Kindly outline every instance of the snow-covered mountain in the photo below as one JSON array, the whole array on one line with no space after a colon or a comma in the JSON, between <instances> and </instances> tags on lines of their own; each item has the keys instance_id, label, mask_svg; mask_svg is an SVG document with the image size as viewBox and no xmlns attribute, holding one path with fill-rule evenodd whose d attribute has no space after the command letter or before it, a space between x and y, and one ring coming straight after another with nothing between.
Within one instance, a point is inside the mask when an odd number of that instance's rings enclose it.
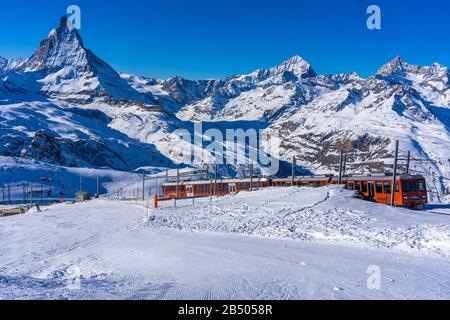
<instances>
[{"instance_id":1,"label":"snow-covered mountain","mask_svg":"<svg viewBox=\"0 0 450 320\"><path fill-rule=\"evenodd\" d=\"M294 155L299 159L299 164L317 172L335 172L340 150L348 152L349 172L380 172L389 170L395 140L399 140L402 155L411 150L414 158L423 160L412 162L412 170L426 174L433 192L441 197L450 187L450 155L450 102L449 69L437 63L427 67L409 64L397 57L382 67L374 76L364 79L355 74L318 75L309 63L297 55L272 68L258 70L247 75L233 75L224 80L189 80L177 77L166 80L148 78L116 72L113 68L85 48L80 34L67 26L67 21L64 17L58 26L43 40L30 59L0 59L0 155L30 158L68 166L107 167L124 170L131 170L141 166L174 166L173 161L181 161L181 149L187 146L173 131L182 128L192 131L193 121L207 121L207 126L221 129L258 127L270 134L276 129L282 134L281 160L290 161ZM214 161L210 153L205 162ZM359 167L350 163L363 163Z\"/></svg>"},{"instance_id":2,"label":"snow-covered mountain","mask_svg":"<svg viewBox=\"0 0 450 320\"><path fill-rule=\"evenodd\" d=\"M349 163L364 163L358 166L349 166L350 172L380 172L393 170L388 166L393 162L392 150L396 139L400 141L402 155L404 159L407 150L411 150L413 158L422 160L412 162L412 170L428 175L430 187L439 195L446 192L448 180L443 179L450 176L450 111L448 102L448 70L441 66L423 67L407 64L398 57L380 69L376 75L367 79L356 79L338 89L319 96L296 112L293 116L284 117L271 125L268 131L279 129L282 134L282 151L285 158L296 156L303 160L302 164L318 170L327 172L335 170L338 162L340 150L347 151Z\"/></svg>"},{"instance_id":3,"label":"snow-covered mountain","mask_svg":"<svg viewBox=\"0 0 450 320\"><path fill-rule=\"evenodd\" d=\"M149 94L142 95L128 85L118 74L115 70L89 50L84 47L83 41L76 29L69 26L66 17L61 19L59 27L52 30L40 44L33 55L28 59L16 59L8 60L0 57L0 72L8 74L18 73L32 85L31 92L37 91L55 99L80 103L85 103L97 100L112 101L119 99L140 101L149 103L153 102L153 97Z\"/></svg>"}]
</instances>

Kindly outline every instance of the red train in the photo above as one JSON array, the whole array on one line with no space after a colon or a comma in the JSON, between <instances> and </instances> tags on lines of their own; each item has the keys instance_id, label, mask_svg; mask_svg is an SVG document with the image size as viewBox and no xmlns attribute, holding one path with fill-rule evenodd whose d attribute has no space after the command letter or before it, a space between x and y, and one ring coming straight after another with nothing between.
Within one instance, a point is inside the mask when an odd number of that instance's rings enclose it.
<instances>
[{"instance_id":1,"label":"red train","mask_svg":"<svg viewBox=\"0 0 450 320\"><path fill-rule=\"evenodd\" d=\"M257 178L251 179L229 179L217 180L217 183L213 180L185 181L177 183L165 183L162 187L164 196L171 198L181 198L204 197L212 195L221 196L238 193L244 191L259 189L269 187L270 185L270 180L265 178ZM250 187L252 183L252 188Z\"/></svg>"},{"instance_id":2,"label":"red train","mask_svg":"<svg viewBox=\"0 0 450 320\"><path fill-rule=\"evenodd\" d=\"M251 179L236 179L210 180L186 181L175 183L165 183L162 187L164 196L171 199L177 198L178 199L198 197L217 196L221 196L238 193L244 191L273 187L299 186L302 187L321 187L333 184L339 184L339 178L329 175L317 176L278 179L257 178ZM359 196L366 200L379 203L390 204L393 184L393 180L391 176L381 175L369 175L365 176L351 176L342 178L342 183L347 189L358 191ZM424 205L428 203L428 196L425 177L419 175L404 175L398 177L395 190L394 202L396 206L407 207L413 209L423 209Z\"/></svg>"}]
</instances>

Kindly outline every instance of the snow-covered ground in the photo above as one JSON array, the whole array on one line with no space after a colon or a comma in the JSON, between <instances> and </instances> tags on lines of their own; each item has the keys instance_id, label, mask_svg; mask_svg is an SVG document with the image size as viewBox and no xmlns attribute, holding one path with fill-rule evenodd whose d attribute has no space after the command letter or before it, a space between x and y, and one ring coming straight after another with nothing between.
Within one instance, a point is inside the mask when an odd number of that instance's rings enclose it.
<instances>
[{"instance_id":1,"label":"snow-covered ground","mask_svg":"<svg viewBox=\"0 0 450 320\"><path fill-rule=\"evenodd\" d=\"M411 211L363 201L354 198L353 192L334 186L317 189L305 188L271 188L224 198L210 203L205 198L200 205L174 208L172 202L162 203L163 210L155 211L150 215L151 226L159 226L188 231L233 233L268 237L331 243L377 249L381 248L414 253L426 253L450 257L450 216L439 215L426 211ZM431 212L445 212L444 205L431 206ZM192 200L186 201L185 205L192 204Z\"/></svg>"},{"instance_id":2,"label":"snow-covered ground","mask_svg":"<svg viewBox=\"0 0 450 320\"><path fill-rule=\"evenodd\" d=\"M258 191L213 200L203 199L192 206L187 203L179 203L176 209L169 201L157 209L147 210L142 204L114 201L100 200L74 205L58 205L24 215L0 219L0 299L266 299L424 299L450 298L450 282L448 276L450 261L450 217L427 212L409 211L360 201L352 198L349 192L332 187L320 189L287 188ZM369 277L368 270L380 270L381 279L380 288L371 290L367 285ZM432 211L448 210L432 207ZM79 284L77 274L81 275Z\"/></svg>"}]
</instances>

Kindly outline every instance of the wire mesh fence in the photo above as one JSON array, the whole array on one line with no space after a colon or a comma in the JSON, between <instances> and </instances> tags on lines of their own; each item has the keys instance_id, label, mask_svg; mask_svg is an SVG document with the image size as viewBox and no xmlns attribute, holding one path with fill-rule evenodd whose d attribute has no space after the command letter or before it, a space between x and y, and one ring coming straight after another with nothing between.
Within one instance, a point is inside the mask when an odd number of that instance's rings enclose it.
<instances>
[{"instance_id":1,"label":"wire mesh fence","mask_svg":"<svg viewBox=\"0 0 450 320\"><path fill-rule=\"evenodd\" d=\"M0 205L4 207L9 206L19 205L26 204L44 204L57 202L62 201L66 201L69 199L65 198L65 193L57 192L51 187L40 184L26 183L21 183L19 184L2 184L0 187Z\"/></svg>"}]
</instances>

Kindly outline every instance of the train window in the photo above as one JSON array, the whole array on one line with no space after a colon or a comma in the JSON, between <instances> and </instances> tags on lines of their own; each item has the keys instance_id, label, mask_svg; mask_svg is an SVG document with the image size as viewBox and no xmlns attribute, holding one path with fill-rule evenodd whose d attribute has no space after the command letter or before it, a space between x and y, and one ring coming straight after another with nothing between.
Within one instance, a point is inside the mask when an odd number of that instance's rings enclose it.
<instances>
[{"instance_id":1,"label":"train window","mask_svg":"<svg viewBox=\"0 0 450 320\"><path fill-rule=\"evenodd\" d=\"M381 182L376 182L376 193L378 194L382 194L383 192L383 183Z\"/></svg>"},{"instance_id":2,"label":"train window","mask_svg":"<svg viewBox=\"0 0 450 320\"><path fill-rule=\"evenodd\" d=\"M248 183L238 183L238 188L241 190L246 190L250 189L250 184Z\"/></svg>"},{"instance_id":3,"label":"train window","mask_svg":"<svg viewBox=\"0 0 450 320\"><path fill-rule=\"evenodd\" d=\"M419 181L419 189L420 191L424 191L426 190L426 186L425 181Z\"/></svg>"},{"instance_id":4,"label":"train window","mask_svg":"<svg viewBox=\"0 0 450 320\"><path fill-rule=\"evenodd\" d=\"M420 191L419 181L402 181L402 191L405 192L415 192Z\"/></svg>"},{"instance_id":5,"label":"train window","mask_svg":"<svg viewBox=\"0 0 450 320\"><path fill-rule=\"evenodd\" d=\"M391 183L390 181L386 181L385 183L384 181L384 194L391 194Z\"/></svg>"},{"instance_id":6,"label":"train window","mask_svg":"<svg viewBox=\"0 0 450 320\"><path fill-rule=\"evenodd\" d=\"M363 193L367 193L368 191L368 185L366 181L363 181L362 184L362 191Z\"/></svg>"},{"instance_id":7,"label":"train window","mask_svg":"<svg viewBox=\"0 0 450 320\"><path fill-rule=\"evenodd\" d=\"M355 190L360 191L361 189L361 184L358 180L358 182L355 182Z\"/></svg>"}]
</instances>

